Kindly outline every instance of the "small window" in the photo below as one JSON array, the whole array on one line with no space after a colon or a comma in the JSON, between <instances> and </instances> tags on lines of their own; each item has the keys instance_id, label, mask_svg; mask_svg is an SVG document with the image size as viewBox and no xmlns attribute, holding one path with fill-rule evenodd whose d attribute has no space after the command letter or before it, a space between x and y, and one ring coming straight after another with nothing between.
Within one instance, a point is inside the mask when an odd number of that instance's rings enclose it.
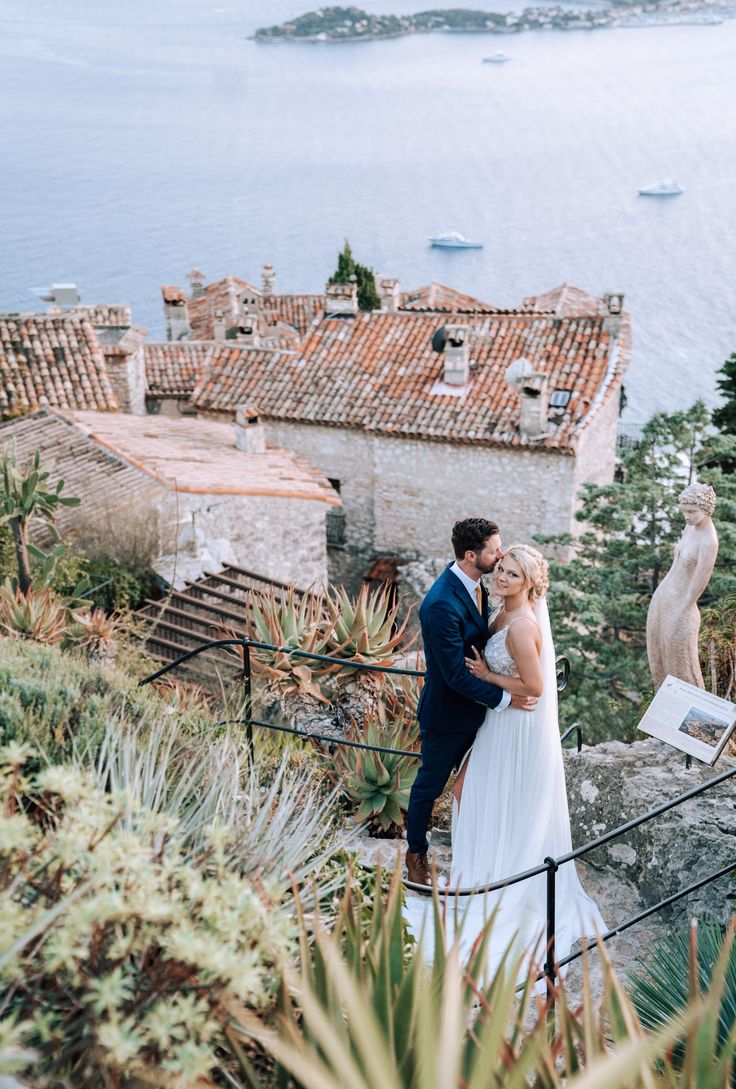
<instances>
[{"instance_id":1,"label":"small window","mask_svg":"<svg viewBox=\"0 0 736 1089\"><path fill-rule=\"evenodd\" d=\"M328 478L328 482L339 495L341 491L341 480L334 478Z\"/></svg>"},{"instance_id":2,"label":"small window","mask_svg":"<svg viewBox=\"0 0 736 1089\"><path fill-rule=\"evenodd\" d=\"M571 391L567 390L557 389L552 392L549 403L550 407L561 408L565 408L569 403L571 396Z\"/></svg>"}]
</instances>

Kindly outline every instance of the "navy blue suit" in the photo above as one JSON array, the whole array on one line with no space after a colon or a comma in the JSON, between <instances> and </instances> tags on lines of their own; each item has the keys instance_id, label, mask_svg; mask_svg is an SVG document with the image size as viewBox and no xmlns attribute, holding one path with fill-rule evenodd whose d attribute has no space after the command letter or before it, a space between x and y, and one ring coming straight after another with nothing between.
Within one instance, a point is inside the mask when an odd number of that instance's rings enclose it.
<instances>
[{"instance_id":1,"label":"navy blue suit","mask_svg":"<svg viewBox=\"0 0 736 1089\"><path fill-rule=\"evenodd\" d=\"M427 849L426 833L434 802L442 792L453 768L457 767L471 745L489 707L496 708L503 696L503 689L472 676L465 664L465 657L472 657L472 647L482 652L488 637L488 595L483 587L483 616L479 613L466 588L448 566L426 595L419 612L426 660L427 675L417 710L420 728L422 761L411 791L407 817L407 839L410 852L424 853Z\"/></svg>"}]
</instances>

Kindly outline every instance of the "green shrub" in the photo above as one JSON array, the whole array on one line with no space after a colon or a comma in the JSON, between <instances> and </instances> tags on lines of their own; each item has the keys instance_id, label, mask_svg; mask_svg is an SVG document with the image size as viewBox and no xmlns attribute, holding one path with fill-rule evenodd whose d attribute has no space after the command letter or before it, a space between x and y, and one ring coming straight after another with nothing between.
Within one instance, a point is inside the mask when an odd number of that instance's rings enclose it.
<instances>
[{"instance_id":1,"label":"green shrub","mask_svg":"<svg viewBox=\"0 0 736 1089\"><path fill-rule=\"evenodd\" d=\"M10 639L0 640L0 743L11 741L30 741L51 759L68 757L75 747L96 747L110 722L135 724L161 715L166 705L152 690L139 688L135 680L120 672L90 665L83 659L54 647Z\"/></svg>"},{"instance_id":2,"label":"green shrub","mask_svg":"<svg viewBox=\"0 0 736 1089\"><path fill-rule=\"evenodd\" d=\"M22 1042L37 1051L34 1074L81 1089L120 1084L138 1076L157 1086L193 1087L219 1068L231 1008L264 1008L273 1002L279 985L275 965L293 948L293 913L268 900L261 884L241 875L228 864L228 830L216 822L201 830L196 848L185 852L175 816L129 806L129 800L102 790L77 768L55 765L32 777L22 775L23 747L13 744L0 752L0 1006L7 1023L25 1025Z\"/></svg>"}]
</instances>

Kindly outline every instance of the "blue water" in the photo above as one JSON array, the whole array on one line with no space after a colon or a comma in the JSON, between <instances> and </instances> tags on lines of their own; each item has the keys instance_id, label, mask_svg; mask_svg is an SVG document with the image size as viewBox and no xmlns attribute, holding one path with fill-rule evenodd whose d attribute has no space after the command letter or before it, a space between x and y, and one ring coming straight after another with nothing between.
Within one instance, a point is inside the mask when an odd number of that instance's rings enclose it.
<instances>
[{"instance_id":1,"label":"blue water","mask_svg":"<svg viewBox=\"0 0 736 1089\"><path fill-rule=\"evenodd\" d=\"M434 278L507 307L566 280L595 293L623 289L634 324L634 359L627 382L630 420L642 420L652 409L684 407L700 394L713 401L716 370L735 347L736 221L736 23L494 37L437 35L341 45L260 45L246 38L257 26L283 20L310 7L291 0L94 0L0 0L0 309L34 309L32 286L74 280L87 302L130 302L137 322L162 335L160 284L180 282L195 264L212 280L230 272L258 281L264 259L274 263L280 291L320 290L346 236L359 259L413 287ZM427 247L428 235L450 228L485 241L483 251L441 252ZM686 187L684 196L660 201L636 197L639 186L669 175ZM366 0L372 11L418 11L418 0ZM514 57L507 65L483 65L480 58L501 47Z\"/></svg>"}]
</instances>

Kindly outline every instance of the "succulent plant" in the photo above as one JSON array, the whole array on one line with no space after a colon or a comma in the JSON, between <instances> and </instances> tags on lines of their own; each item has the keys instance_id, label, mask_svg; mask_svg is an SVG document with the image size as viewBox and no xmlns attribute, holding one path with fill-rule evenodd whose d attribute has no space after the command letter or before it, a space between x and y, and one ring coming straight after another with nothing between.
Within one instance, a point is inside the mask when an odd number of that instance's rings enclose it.
<instances>
[{"instance_id":1,"label":"succulent plant","mask_svg":"<svg viewBox=\"0 0 736 1089\"><path fill-rule=\"evenodd\" d=\"M412 785L417 772L418 760L390 753L343 746L334 757L335 777L345 795L355 804L355 822L368 822L371 831L386 835L400 835ZM407 750L414 740L409 723L400 721L382 726L376 719L371 719L359 735L355 730L352 738L380 747Z\"/></svg>"},{"instance_id":2,"label":"succulent plant","mask_svg":"<svg viewBox=\"0 0 736 1089\"><path fill-rule=\"evenodd\" d=\"M86 655L89 661L105 664L113 664L117 645L116 637L122 625L119 618L107 613L101 608L94 607L90 609L78 609L71 614L71 623L65 638L65 644L81 649Z\"/></svg>"},{"instance_id":3,"label":"succulent plant","mask_svg":"<svg viewBox=\"0 0 736 1089\"><path fill-rule=\"evenodd\" d=\"M273 589L252 594L246 620L246 635L253 640L278 646L286 646L314 653L326 653L324 600L316 593L299 593L291 586L285 591ZM292 694L309 697L323 703L329 702L316 679L324 669L308 659L293 657L285 653L275 654L258 650L252 656L254 674L266 685L267 690L280 698Z\"/></svg>"},{"instance_id":4,"label":"succulent plant","mask_svg":"<svg viewBox=\"0 0 736 1089\"><path fill-rule=\"evenodd\" d=\"M331 622L329 629L325 631L327 652L351 661L389 665L395 658L397 649L404 640L409 617L398 623L399 601L392 601L391 594L388 588L372 589L365 583L355 598L350 596L343 587L336 587L324 597L327 613Z\"/></svg>"},{"instance_id":5,"label":"succulent plant","mask_svg":"<svg viewBox=\"0 0 736 1089\"><path fill-rule=\"evenodd\" d=\"M37 591L32 587L25 593L7 581L0 588L0 631L11 637L34 640L41 643L50 644L60 643L69 632L70 616L66 604L49 587Z\"/></svg>"}]
</instances>

